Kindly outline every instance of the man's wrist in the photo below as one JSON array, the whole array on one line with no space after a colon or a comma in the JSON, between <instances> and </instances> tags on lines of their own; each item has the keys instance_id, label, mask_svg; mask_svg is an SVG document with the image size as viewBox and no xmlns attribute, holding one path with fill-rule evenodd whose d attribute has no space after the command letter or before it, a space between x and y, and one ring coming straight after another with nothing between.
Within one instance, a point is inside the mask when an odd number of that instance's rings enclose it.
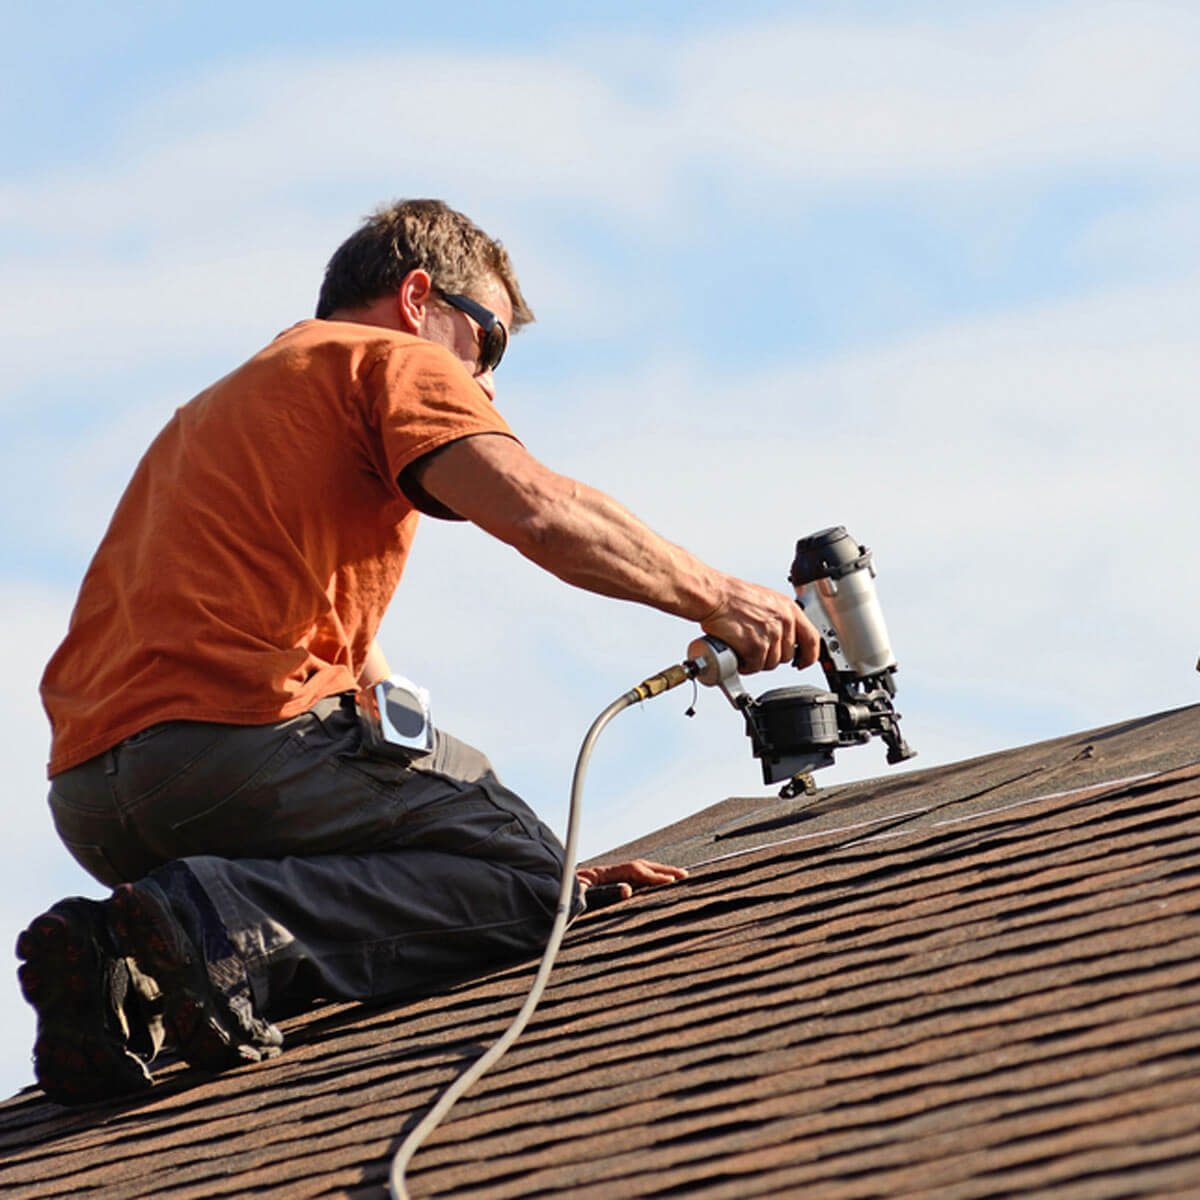
<instances>
[{"instance_id":1,"label":"man's wrist","mask_svg":"<svg viewBox=\"0 0 1200 1200\"><path fill-rule=\"evenodd\" d=\"M688 609L677 614L687 619L691 620L702 626L713 620L728 608L728 588L726 582L726 577L714 571L710 571L711 578L707 580Z\"/></svg>"}]
</instances>

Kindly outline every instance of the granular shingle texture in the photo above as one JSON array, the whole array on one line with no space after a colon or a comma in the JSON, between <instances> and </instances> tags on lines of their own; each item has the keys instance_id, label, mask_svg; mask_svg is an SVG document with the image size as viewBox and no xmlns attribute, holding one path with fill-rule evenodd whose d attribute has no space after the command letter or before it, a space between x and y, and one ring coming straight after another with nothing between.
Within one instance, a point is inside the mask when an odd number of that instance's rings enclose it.
<instances>
[{"instance_id":1,"label":"granular shingle texture","mask_svg":"<svg viewBox=\"0 0 1200 1200\"><path fill-rule=\"evenodd\" d=\"M695 865L688 881L582 918L572 930L540 1010L511 1054L464 1099L412 1163L413 1195L625 1197L995 1197L1029 1194L1077 1197L1200 1195L1200 709L1188 709L962 764L837 788L808 801L730 800L632 847ZM418 1000L378 1007L330 1006L287 1022L289 1049L280 1059L213 1078L174 1066L147 1099L65 1112L29 1089L0 1108L0 1193L7 1197L379 1196L399 1137L453 1075L499 1034L521 1001L534 971L528 964Z\"/></svg>"}]
</instances>

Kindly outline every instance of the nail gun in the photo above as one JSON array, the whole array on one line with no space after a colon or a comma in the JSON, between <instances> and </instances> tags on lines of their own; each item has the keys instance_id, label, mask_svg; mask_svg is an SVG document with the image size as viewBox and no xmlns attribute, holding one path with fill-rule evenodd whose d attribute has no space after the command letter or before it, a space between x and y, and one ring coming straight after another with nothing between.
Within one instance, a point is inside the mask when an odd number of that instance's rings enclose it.
<instances>
[{"instance_id":1,"label":"nail gun","mask_svg":"<svg viewBox=\"0 0 1200 1200\"><path fill-rule=\"evenodd\" d=\"M867 743L876 735L887 745L887 763L896 764L916 755L901 734L894 705L896 665L874 584L876 570L871 552L839 525L799 540L789 576L798 602L821 634L820 662L828 689L809 686L780 687L752 699L738 675L736 655L728 646L709 635L695 640L688 647L688 672L701 684L718 687L743 716L754 756L761 761L764 784L788 780L780 795L786 798L814 789L809 772L834 764L834 749Z\"/></svg>"}]
</instances>

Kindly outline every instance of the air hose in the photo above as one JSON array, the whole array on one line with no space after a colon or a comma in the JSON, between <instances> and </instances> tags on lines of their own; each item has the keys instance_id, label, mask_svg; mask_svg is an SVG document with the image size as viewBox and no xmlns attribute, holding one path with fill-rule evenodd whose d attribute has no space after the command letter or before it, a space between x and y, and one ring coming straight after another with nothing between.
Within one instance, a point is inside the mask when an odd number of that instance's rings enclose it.
<instances>
[{"instance_id":1,"label":"air hose","mask_svg":"<svg viewBox=\"0 0 1200 1200\"><path fill-rule=\"evenodd\" d=\"M583 741L576 761L571 790L562 880L555 918L537 973L522 1007L500 1038L479 1058L450 1084L425 1116L407 1135L392 1160L389 1182L391 1200L409 1200L405 1176L408 1165L417 1149L438 1126L453 1106L512 1046L526 1026L540 1000L557 956L569 919L576 887L577 846L581 821L583 781L593 748L601 733L613 718L624 709L660 694L687 681L696 674L697 666L690 661L674 665L650 677L608 705L594 720Z\"/></svg>"}]
</instances>

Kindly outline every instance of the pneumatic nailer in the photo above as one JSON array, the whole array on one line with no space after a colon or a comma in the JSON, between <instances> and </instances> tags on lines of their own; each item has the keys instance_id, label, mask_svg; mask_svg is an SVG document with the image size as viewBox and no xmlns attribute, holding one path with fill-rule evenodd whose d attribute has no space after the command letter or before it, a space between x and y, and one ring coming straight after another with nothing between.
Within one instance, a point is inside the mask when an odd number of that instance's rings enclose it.
<instances>
[{"instance_id":1,"label":"pneumatic nailer","mask_svg":"<svg viewBox=\"0 0 1200 1200\"><path fill-rule=\"evenodd\" d=\"M789 577L798 601L822 637L819 659L828 687L796 686L777 688L752 699L738 676L736 654L719 640L708 636L694 640L688 648L689 674L705 685L718 686L744 718L755 756L760 760L765 784L788 780L780 795L788 798L811 788L808 772L834 764L834 749L866 743L875 735L886 743L888 764L896 764L916 755L902 737L894 705L896 665L874 585L875 569L871 553L838 525L799 540Z\"/></svg>"}]
</instances>

